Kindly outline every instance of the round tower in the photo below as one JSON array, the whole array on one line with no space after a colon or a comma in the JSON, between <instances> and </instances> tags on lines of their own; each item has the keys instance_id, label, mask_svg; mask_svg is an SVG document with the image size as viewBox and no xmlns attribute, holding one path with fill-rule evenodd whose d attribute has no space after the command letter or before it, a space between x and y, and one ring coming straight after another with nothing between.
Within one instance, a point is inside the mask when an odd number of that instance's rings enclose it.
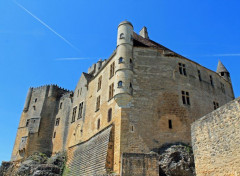
<instances>
[{"instance_id":1,"label":"round tower","mask_svg":"<svg viewBox=\"0 0 240 176\"><path fill-rule=\"evenodd\" d=\"M116 65L115 72L116 77L115 81L114 86L115 84L114 98L118 104L118 105L123 106L129 103L132 98L132 89L133 69L133 37L132 39L133 33L133 27L131 23L127 21L124 21L119 24L118 28L117 41L117 49L115 67Z\"/></svg>"}]
</instances>

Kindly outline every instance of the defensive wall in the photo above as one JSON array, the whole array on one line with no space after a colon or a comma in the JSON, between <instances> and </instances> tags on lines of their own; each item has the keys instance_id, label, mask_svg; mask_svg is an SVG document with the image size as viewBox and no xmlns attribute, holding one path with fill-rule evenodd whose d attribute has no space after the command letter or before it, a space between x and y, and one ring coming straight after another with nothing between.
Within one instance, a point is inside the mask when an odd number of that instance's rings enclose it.
<instances>
[{"instance_id":1,"label":"defensive wall","mask_svg":"<svg viewBox=\"0 0 240 176\"><path fill-rule=\"evenodd\" d=\"M192 132L192 143L195 161L195 165L196 171L197 176L236 176L240 175L240 111L240 98L237 98L216 110L210 113L193 123L191 128Z\"/></svg>"}]
</instances>

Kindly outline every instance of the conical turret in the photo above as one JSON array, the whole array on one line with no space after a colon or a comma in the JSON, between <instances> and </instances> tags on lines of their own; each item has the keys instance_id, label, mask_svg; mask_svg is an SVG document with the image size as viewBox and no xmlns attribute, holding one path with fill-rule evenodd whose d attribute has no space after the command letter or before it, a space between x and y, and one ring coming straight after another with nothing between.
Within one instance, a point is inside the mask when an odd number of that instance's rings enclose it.
<instances>
[{"instance_id":1,"label":"conical turret","mask_svg":"<svg viewBox=\"0 0 240 176\"><path fill-rule=\"evenodd\" d=\"M221 76L225 78L226 80L231 81L229 72L226 68L222 63L220 60L219 60L217 68L217 73Z\"/></svg>"}]
</instances>

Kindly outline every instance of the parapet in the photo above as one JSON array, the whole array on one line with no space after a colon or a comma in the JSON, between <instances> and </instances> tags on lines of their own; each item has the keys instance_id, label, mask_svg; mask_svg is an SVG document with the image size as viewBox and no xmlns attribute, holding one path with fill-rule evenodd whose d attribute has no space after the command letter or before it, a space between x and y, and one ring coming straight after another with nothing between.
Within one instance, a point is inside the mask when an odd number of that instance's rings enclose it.
<instances>
[{"instance_id":1,"label":"parapet","mask_svg":"<svg viewBox=\"0 0 240 176\"><path fill-rule=\"evenodd\" d=\"M107 62L107 61L108 60L104 59L105 60L99 59L97 63L94 63L90 68L89 66L88 73L90 75L94 75L98 74L98 73L103 67Z\"/></svg>"},{"instance_id":2,"label":"parapet","mask_svg":"<svg viewBox=\"0 0 240 176\"><path fill-rule=\"evenodd\" d=\"M96 69L96 64L94 63L90 68L89 66L88 73L89 74L94 74Z\"/></svg>"}]
</instances>

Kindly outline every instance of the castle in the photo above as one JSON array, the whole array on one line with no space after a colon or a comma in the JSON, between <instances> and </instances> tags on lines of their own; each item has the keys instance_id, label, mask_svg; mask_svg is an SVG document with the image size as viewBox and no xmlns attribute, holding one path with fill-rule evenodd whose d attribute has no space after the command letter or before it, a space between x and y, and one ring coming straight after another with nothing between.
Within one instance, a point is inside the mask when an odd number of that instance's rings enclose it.
<instances>
[{"instance_id":1,"label":"castle","mask_svg":"<svg viewBox=\"0 0 240 176\"><path fill-rule=\"evenodd\" d=\"M234 99L234 95L229 73L222 63L218 63L217 73L208 69L149 39L146 26L137 35L133 30L133 25L127 21L123 21L118 25L117 42L116 49L107 60L100 60L89 68L87 73L82 74L74 91L65 90L55 85L50 85L29 89L19 125L11 160L18 160L39 151L51 155L61 151L67 151L68 159L68 166L71 171L71 175L97 175L103 173L107 170L111 170L119 174L128 175L129 161L139 160L139 169L149 175L158 175L158 163L154 154L148 154L154 149L158 148L167 143L181 142L191 144L191 123L203 116ZM143 168L142 165L148 165L148 169Z\"/></svg>"}]
</instances>

